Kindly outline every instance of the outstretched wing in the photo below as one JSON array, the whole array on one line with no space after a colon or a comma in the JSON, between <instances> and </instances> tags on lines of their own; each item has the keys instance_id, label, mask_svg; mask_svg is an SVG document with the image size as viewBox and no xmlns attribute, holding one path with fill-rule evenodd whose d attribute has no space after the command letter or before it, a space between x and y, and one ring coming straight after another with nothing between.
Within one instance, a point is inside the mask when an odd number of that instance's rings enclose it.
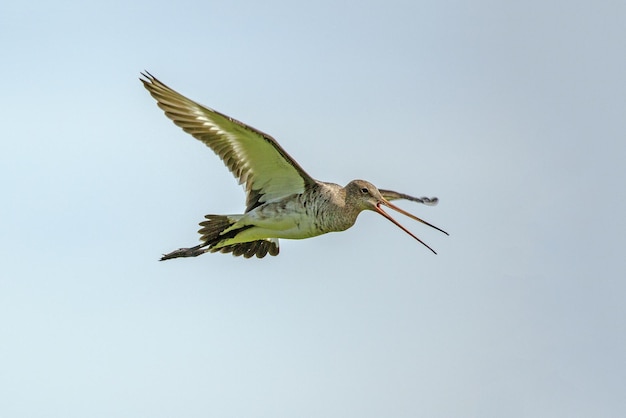
<instances>
[{"instance_id":1,"label":"outstretched wing","mask_svg":"<svg viewBox=\"0 0 626 418\"><path fill-rule=\"evenodd\" d=\"M281 197L303 192L306 187L314 184L315 180L306 173L293 158L289 156L271 136L212 109L203 106L189 99L168 87L150 74L146 72L140 79L144 86L157 101L159 106L174 123L212 149L223 161L240 183L245 185L247 212L263 203Z\"/></svg>"},{"instance_id":2,"label":"outstretched wing","mask_svg":"<svg viewBox=\"0 0 626 418\"><path fill-rule=\"evenodd\" d=\"M436 205L438 202L438 197L427 198L429 197L420 197L420 198L389 190L378 189L379 191L385 199L390 200L388 201L402 199L413 201L427 205L432 206Z\"/></svg>"}]
</instances>

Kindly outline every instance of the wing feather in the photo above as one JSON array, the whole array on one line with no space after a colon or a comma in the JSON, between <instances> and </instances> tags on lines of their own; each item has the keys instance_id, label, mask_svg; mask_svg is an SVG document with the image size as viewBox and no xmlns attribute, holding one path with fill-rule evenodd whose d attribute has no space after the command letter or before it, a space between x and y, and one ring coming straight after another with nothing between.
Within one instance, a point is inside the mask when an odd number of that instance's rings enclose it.
<instances>
[{"instance_id":1,"label":"wing feather","mask_svg":"<svg viewBox=\"0 0 626 418\"><path fill-rule=\"evenodd\" d=\"M438 197L427 198L429 197L415 197L405 194L389 190L378 189L379 191L385 199L390 200L388 201L394 200L403 199L420 203L431 206L437 205L438 201Z\"/></svg>"},{"instance_id":2,"label":"wing feather","mask_svg":"<svg viewBox=\"0 0 626 418\"><path fill-rule=\"evenodd\" d=\"M144 86L157 101L158 105L174 123L212 149L222 160L227 167L246 189L246 212L265 202L290 195L303 192L306 188L315 184L315 180L306 173L299 165L271 136L212 109L201 105L189 99L170 88L147 72L140 79Z\"/></svg>"}]
</instances>

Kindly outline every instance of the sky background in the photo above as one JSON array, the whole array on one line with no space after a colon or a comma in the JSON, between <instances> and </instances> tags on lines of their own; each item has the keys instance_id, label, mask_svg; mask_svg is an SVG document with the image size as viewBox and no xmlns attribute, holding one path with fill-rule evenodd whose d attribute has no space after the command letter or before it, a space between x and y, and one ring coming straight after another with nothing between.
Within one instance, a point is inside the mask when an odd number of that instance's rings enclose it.
<instances>
[{"instance_id":1,"label":"sky background","mask_svg":"<svg viewBox=\"0 0 626 418\"><path fill-rule=\"evenodd\" d=\"M626 4L622 1L334 1L298 2L276 1L84 2L4 1L0 7L1 93L0 182L4 202L0 207L0 417L626 417L626 166ZM214 153L168 121L137 79L143 69L193 99L270 133L314 178L343 184L360 177L379 186L418 196L439 196L439 206L399 205L451 233L449 237L402 216L396 218L440 253L436 256L373 211L361 215L352 230L301 241L281 241L281 256L247 260L217 253L159 263L160 254L198 243L197 225L207 213L238 213L244 209L244 193Z\"/></svg>"}]
</instances>

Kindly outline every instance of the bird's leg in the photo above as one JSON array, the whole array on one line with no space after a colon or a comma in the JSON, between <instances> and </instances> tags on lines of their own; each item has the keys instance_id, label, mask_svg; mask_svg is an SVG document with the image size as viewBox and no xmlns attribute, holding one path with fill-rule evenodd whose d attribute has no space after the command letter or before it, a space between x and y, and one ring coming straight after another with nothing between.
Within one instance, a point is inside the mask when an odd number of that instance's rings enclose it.
<instances>
[{"instance_id":1,"label":"bird's leg","mask_svg":"<svg viewBox=\"0 0 626 418\"><path fill-rule=\"evenodd\" d=\"M202 248L207 246L207 242L190 248L182 248L163 255L160 261L162 261L174 258L183 257L195 257L205 253L210 250L207 248Z\"/></svg>"}]
</instances>

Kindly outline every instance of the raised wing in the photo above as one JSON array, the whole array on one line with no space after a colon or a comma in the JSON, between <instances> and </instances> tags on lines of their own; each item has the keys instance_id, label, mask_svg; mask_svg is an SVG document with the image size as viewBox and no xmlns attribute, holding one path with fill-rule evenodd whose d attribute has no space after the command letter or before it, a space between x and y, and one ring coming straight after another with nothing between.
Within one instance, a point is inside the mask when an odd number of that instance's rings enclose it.
<instances>
[{"instance_id":1,"label":"raised wing","mask_svg":"<svg viewBox=\"0 0 626 418\"><path fill-rule=\"evenodd\" d=\"M173 122L185 131L204 143L218 155L240 183L245 185L247 212L267 201L297 193L302 193L305 188L314 184L315 180L306 173L293 158L289 156L271 136L212 109L203 106L189 99L168 87L150 74L146 72L140 79L144 86L157 101L158 105Z\"/></svg>"},{"instance_id":2,"label":"raised wing","mask_svg":"<svg viewBox=\"0 0 626 418\"><path fill-rule=\"evenodd\" d=\"M420 198L389 190L378 189L379 191L385 199L390 200L388 201L394 200L403 199L420 203L431 206L437 205L438 201L438 197L427 198L429 197L420 197Z\"/></svg>"}]
</instances>

